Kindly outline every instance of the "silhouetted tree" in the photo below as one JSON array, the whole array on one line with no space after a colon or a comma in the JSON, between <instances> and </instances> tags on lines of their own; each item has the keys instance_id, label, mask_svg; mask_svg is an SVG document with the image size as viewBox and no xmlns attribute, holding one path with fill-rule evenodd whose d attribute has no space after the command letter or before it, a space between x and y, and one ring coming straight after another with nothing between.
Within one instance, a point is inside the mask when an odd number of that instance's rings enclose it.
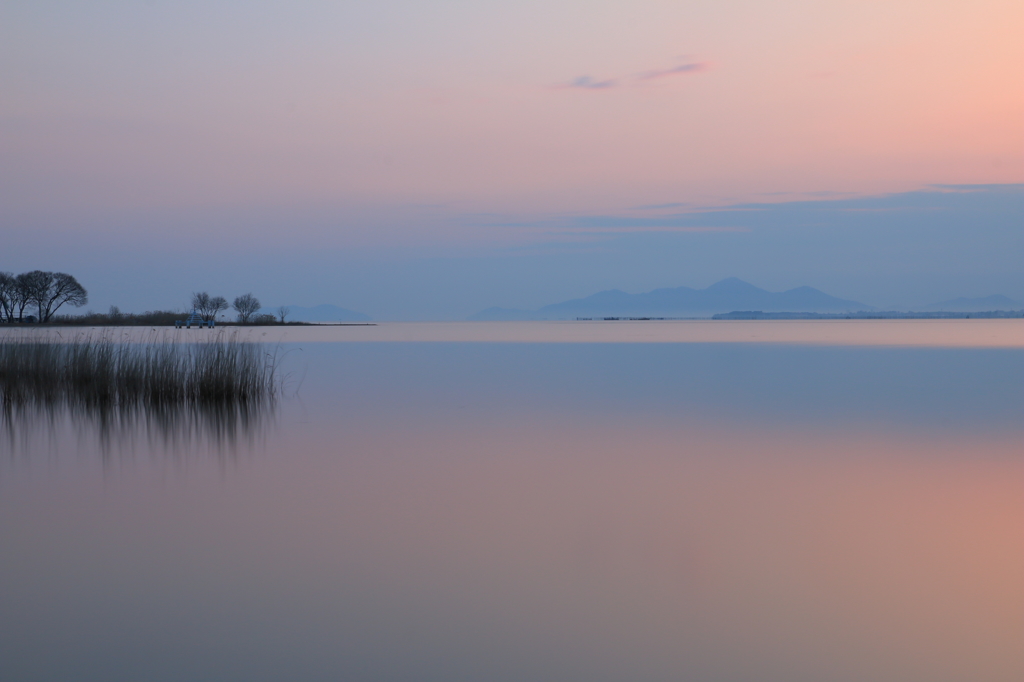
<instances>
[{"instance_id":1,"label":"silhouetted tree","mask_svg":"<svg viewBox=\"0 0 1024 682\"><path fill-rule=\"evenodd\" d=\"M290 306L280 306L277 310L277 314L279 318L281 324L284 324L286 316L290 313Z\"/></svg>"},{"instance_id":2,"label":"silhouetted tree","mask_svg":"<svg viewBox=\"0 0 1024 682\"><path fill-rule=\"evenodd\" d=\"M88 302L87 292L72 275L36 270L13 277L10 273L0 273L0 319L6 318L7 322L24 321L24 310L34 304L38 313L35 319L40 322L47 322L66 303L79 308Z\"/></svg>"},{"instance_id":3,"label":"silhouetted tree","mask_svg":"<svg viewBox=\"0 0 1024 682\"><path fill-rule=\"evenodd\" d=\"M233 308L238 314L238 321L243 324L249 324L250 318L262 307L259 301L251 292L235 298L233 304Z\"/></svg>"},{"instance_id":4,"label":"silhouetted tree","mask_svg":"<svg viewBox=\"0 0 1024 682\"><path fill-rule=\"evenodd\" d=\"M48 276L48 285L42 298L38 299L39 321L48 322L62 305L69 304L75 307L83 307L88 301L88 295L86 289L71 275L64 273L44 273Z\"/></svg>"},{"instance_id":5,"label":"silhouetted tree","mask_svg":"<svg viewBox=\"0 0 1024 682\"><path fill-rule=\"evenodd\" d=\"M16 297L16 280L12 273L6 272L0 272L0 319L9 322L13 322L14 318L14 301Z\"/></svg>"},{"instance_id":6,"label":"silhouetted tree","mask_svg":"<svg viewBox=\"0 0 1024 682\"><path fill-rule=\"evenodd\" d=\"M12 314L16 315L18 323L23 321L25 308L30 304L32 300L31 295L33 286L32 279L28 273L22 273L15 277L11 296Z\"/></svg>"},{"instance_id":7,"label":"silhouetted tree","mask_svg":"<svg viewBox=\"0 0 1024 682\"><path fill-rule=\"evenodd\" d=\"M205 320L209 304L211 298L207 292L192 293L191 305L193 309L201 315Z\"/></svg>"},{"instance_id":8,"label":"silhouetted tree","mask_svg":"<svg viewBox=\"0 0 1024 682\"><path fill-rule=\"evenodd\" d=\"M197 311L204 321L209 321L214 320L220 311L225 310L229 307L225 298L221 297L211 297L206 291L192 294L192 306Z\"/></svg>"},{"instance_id":9,"label":"silhouetted tree","mask_svg":"<svg viewBox=\"0 0 1024 682\"><path fill-rule=\"evenodd\" d=\"M229 308L229 305L227 301L224 297L217 296L210 299L210 320L215 319L218 313Z\"/></svg>"},{"instance_id":10,"label":"silhouetted tree","mask_svg":"<svg viewBox=\"0 0 1024 682\"><path fill-rule=\"evenodd\" d=\"M30 304L34 304L37 308L38 314L36 319L41 322L43 318L42 311L54 278L53 273L37 270L18 275L18 279L25 299L22 305L22 310Z\"/></svg>"}]
</instances>

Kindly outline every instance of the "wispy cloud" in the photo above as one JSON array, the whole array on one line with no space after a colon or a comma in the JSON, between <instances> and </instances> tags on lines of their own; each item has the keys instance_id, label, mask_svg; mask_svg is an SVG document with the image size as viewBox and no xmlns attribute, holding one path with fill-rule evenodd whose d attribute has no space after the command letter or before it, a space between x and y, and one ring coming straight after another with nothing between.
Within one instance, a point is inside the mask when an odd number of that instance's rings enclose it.
<instances>
[{"instance_id":1,"label":"wispy cloud","mask_svg":"<svg viewBox=\"0 0 1024 682\"><path fill-rule=\"evenodd\" d=\"M933 184L928 187L941 192L982 192L1007 191L1017 193L1024 189L1024 183L1017 183L1015 184Z\"/></svg>"},{"instance_id":2,"label":"wispy cloud","mask_svg":"<svg viewBox=\"0 0 1024 682\"><path fill-rule=\"evenodd\" d=\"M695 74L707 70L708 66L705 62L693 62L680 65L672 68L664 69L651 70L643 72L634 76L634 81L647 81L685 74Z\"/></svg>"},{"instance_id":3,"label":"wispy cloud","mask_svg":"<svg viewBox=\"0 0 1024 682\"><path fill-rule=\"evenodd\" d=\"M732 227L728 226L685 226L663 225L650 225L646 226L594 227L565 227L549 230L547 234L580 235L613 235L637 233L726 233L751 232L750 228L739 226Z\"/></svg>"},{"instance_id":4,"label":"wispy cloud","mask_svg":"<svg viewBox=\"0 0 1024 682\"><path fill-rule=\"evenodd\" d=\"M696 74L708 70L709 64L705 62L688 62L669 68L649 70L625 76L596 79L588 75L580 76L557 87L564 89L604 90L641 85L646 82L663 79L675 76Z\"/></svg>"},{"instance_id":5,"label":"wispy cloud","mask_svg":"<svg viewBox=\"0 0 1024 682\"><path fill-rule=\"evenodd\" d=\"M612 88L617 86L618 82L614 79L596 80L588 76L581 76L567 83L564 87L568 88L591 89L599 90Z\"/></svg>"}]
</instances>

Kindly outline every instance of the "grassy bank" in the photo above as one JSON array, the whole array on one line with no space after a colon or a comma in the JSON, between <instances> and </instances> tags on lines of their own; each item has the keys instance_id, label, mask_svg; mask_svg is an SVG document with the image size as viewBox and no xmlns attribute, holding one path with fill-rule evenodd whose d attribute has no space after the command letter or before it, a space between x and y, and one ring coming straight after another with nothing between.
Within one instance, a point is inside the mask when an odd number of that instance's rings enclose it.
<instances>
[{"instance_id":1,"label":"grassy bank","mask_svg":"<svg viewBox=\"0 0 1024 682\"><path fill-rule=\"evenodd\" d=\"M76 404L139 406L255 404L273 400L279 391L277 356L264 345L222 335L197 342L170 341L155 336L146 341L135 342L83 335L66 340L53 333L42 337L21 338L14 336L0 337L0 400L8 404L26 402L65 402Z\"/></svg>"},{"instance_id":2,"label":"grassy bank","mask_svg":"<svg viewBox=\"0 0 1024 682\"><path fill-rule=\"evenodd\" d=\"M83 326L106 327L136 326L173 327L176 321L187 319L190 313L179 311L148 311L143 313L123 313L119 312L103 313L90 312L82 314L54 315L50 321L41 325L32 322L32 326ZM309 323L298 321L282 322L271 315L253 317L245 326L265 326L304 325ZM217 326L238 326L238 322L234 320L217 320Z\"/></svg>"}]
</instances>

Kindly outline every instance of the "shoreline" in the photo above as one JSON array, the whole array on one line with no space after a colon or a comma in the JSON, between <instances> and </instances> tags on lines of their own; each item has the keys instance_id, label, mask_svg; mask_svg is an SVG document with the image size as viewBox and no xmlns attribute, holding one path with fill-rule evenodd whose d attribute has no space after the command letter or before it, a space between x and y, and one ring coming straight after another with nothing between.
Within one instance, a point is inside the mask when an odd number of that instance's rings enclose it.
<instances>
[{"instance_id":1,"label":"shoreline","mask_svg":"<svg viewBox=\"0 0 1024 682\"><path fill-rule=\"evenodd\" d=\"M152 339L155 333L170 342L212 340L225 335L236 336L237 340L267 343L561 343L742 343L829 346L968 348L1024 348L1024 323L1019 319L973 319L930 319L720 320L649 321L631 324L608 324L598 321L490 322L382 322L374 324L228 327L209 329L175 329L171 327L24 327L20 325L0 326L0 340L13 336L24 339L32 335L51 337L72 334L113 334L130 341Z\"/></svg>"}]
</instances>

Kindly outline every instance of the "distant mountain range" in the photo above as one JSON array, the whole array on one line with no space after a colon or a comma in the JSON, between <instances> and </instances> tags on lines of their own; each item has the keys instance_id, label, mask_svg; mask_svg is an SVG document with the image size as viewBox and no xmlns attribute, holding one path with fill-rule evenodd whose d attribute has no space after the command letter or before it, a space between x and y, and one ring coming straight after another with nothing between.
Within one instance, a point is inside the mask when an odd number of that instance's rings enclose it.
<instances>
[{"instance_id":1,"label":"distant mountain range","mask_svg":"<svg viewBox=\"0 0 1024 682\"><path fill-rule=\"evenodd\" d=\"M765 313L839 313L872 312L877 308L855 301L838 298L807 286L800 287L782 292L771 292L736 278L727 278L704 289L684 287L658 289L647 293L629 294L619 290L603 291L587 297L548 305L534 311L493 307L467 318L474 321L559 320L604 317L697 317L704 318L740 311L757 311ZM919 312L973 312L1016 311L1024 309L1024 303L1001 295L994 295L980 298L959 298L914 308ZM289 306L288 321L316 322L371 322L369 315L328 304L311 307ZM263 308L258 312L277 315L277 308Z\"/></svg>"},{"instance_id":2,"label":"distant mountain range","mask_svg":"<svg viewBox=\"0 0 1024 682\"><path fill-rule=\"evenodd\" d=\"M495 308L489 308L470 317L473 321L574 319L581 317L704 317L741 310L772 312L810 312L829 313L871 311L876 309L859 302L837 298L810 287L805 286L778 293L770 292L736 278L727 278L705 289L694 289L687 287L657 289L648 293L630 294L617 290L604 291L588 297L545 306L535 311Z\"/></svg>"},{"instance_id":3,"label":"distant mountain range","mask_svg":"<svg viewBox=\"0 0 1024 682\"><path fill-rule=\"evenodd\" d=\"M286 318L287 321L318 322L363 322L372 320L369 316L329 304L324 304L312 307L288 306L289 312ZM277 315L277 308L264 308L258 311L262 314L270 314Z\"/></svg>"}]
</instances>

